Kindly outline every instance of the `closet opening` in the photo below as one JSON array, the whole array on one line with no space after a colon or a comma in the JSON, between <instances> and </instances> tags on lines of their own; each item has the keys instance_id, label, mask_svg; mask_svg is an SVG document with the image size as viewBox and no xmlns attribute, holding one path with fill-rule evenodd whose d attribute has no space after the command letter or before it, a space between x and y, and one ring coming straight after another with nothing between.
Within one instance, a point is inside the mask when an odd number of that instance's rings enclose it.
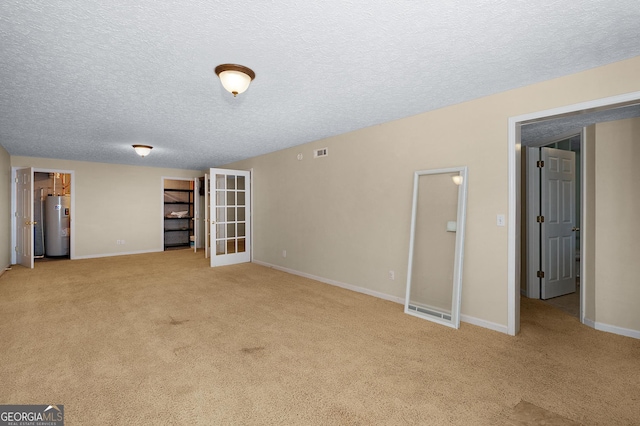
<instances>
[{"instance_id":1,"label":"closet opening","mask_svg":"<svg viewBox=\"0 0 640 426\"><path fill-rule=\"evenodd\" d=\"M71 174L55 172L34 172L33 181L33 209L34 235L33 258L37 261L41 261L70 258L70 250L71 228L70 224L71 212Z\"/></svg>"},{"instance_id":2,"label":"closet opening","mask_svg":"<svg viewBox=\"0 0 640 426\"><path fill-rule=\"evenodd\" d=\"M194 203L195 199L194 180L164 179L163 198L164 250L185 249L195 249L196 240L195 231L195 207Z\"/></svg>"}]
</instances>

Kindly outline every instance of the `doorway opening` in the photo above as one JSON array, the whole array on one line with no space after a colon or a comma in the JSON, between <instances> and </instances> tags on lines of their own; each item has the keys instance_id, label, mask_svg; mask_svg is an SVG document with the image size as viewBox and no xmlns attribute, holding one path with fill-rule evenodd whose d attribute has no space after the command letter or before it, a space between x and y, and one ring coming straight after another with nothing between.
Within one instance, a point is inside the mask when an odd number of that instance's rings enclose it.
<instances>
[{"instance_id":1,"label":"doorway opening","mask_svg":"<svg viewBox=\"0 0 640 426\"><path fill-rule=\"evenodd\" d=\"M179 249L196 249L196 212L195 208L196 187L195 189L196 181L193 179L163 178L163 246L165 251Z\"/></svg>"},{"instance_id":2,"label":"doorway opening","mask_svg":"<svg viewBox=\"0 0 640 426\"><path fill-rule=\"evenodd\" d=\"M549 122L554 120L573 119L588 120L578 127L582 128L604 120L592 117L601 113L616 112L620 109L628 107L633 107L637 108L640 103L640 91L625 94L518 116L510 117L508 121L508 193L509 208L508 237L508 307L507 330L508 334L515 335L520 331L520 301L522 278L521 274L524 264L522 256L523 252L523 233L527 230L523 225L522 215L523 213L522 138L523 127L529 124ZM585 246L589 238L584 223L590 223L595 230L595 221L593 217L587 218L590 208L583 208L581 220L580 269L581 291L582 306L585 306L585 293L595 290L595 278L591 270L593 265L587 266L589 259L585 257ZM600 329L604 329L593 321L585 321L584 311L582 311L580 321ZM582 165L586 163L586 150L582 151ZM582 206L590 206L584 197L581 201ZM625 332L629 330L619 328L618 332ZM582 184L583 189L585 184L583 179ZM582 176L586 177L583 170ZM584 273L589 269L589 274Z\"/></svg>"},{"instance_id":3,"label":"doorway opening","mask_svg":"<svg viewBox=\"0 0 640 426\"><path fill-rule=\"evenodd\" d=\"M582 176L581 154L582 132L572 136L562 137L556 141L545 141L527 142L526 149L522 150L522 159L523 177L525 181L523 203L523 259L527 259L522 268L522 296L540 300L580 320L582 308L580 293L580 227L582 212L581 204L582 194L581 186Z\"/></svg>"},{"instance_id":4,"label":"doorway opening","mask_svg":"<svg viewBox=\"0 0 640 426\"><path fill-rule=\"evenodd\" d=\"M33 268L35 262L75 258L75 222L73 218L75 206L75 184L74 171L25 167L12 167L13 184L11 201L13 214L11 219L12 235L12 254L11 263Z\"/></svg>"},{"instance_id":5,"label":"doorway opening","mask_svg":"<svg viewBox=\"0 0 640 426\"><path fill-rule=\"evenodd\" d=\"M34 237L33 256L36 262L64 259L70 259L70 243L71 231L70 227L71 205L71 175L67 173L35 171L33 179L34 188L33 195Z\"/></svg>"}]
</instances>

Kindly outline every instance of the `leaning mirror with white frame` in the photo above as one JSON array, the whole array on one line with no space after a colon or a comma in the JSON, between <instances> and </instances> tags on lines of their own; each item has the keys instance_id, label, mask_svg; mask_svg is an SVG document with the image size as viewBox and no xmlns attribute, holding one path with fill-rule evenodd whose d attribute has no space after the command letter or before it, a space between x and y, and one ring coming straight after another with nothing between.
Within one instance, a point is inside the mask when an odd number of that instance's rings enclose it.
<instances>
[{"instance_id":1,"label":"leaning mirror with white frame","mask_svg":"<svg viewBox=\"0 0 640 426\"><path fill-rule=\"evenodd\" d=\"M459 328L463 263L465 221L466 213L467 166L419 171L415 172L406 295L405 300L405 313L455 328Z\"/></svg>"}]
</instances>

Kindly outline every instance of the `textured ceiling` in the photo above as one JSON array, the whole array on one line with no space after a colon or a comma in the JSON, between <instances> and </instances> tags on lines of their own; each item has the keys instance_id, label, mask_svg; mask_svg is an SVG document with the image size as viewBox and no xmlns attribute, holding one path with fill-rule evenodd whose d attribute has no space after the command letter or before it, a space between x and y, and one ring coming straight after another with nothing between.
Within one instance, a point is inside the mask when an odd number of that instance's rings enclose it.
<instances>
[{"instance_id":1,"label":"textured ceiling","mask_svg":"<svg viewBox=\"0 0 640 426\"><path fill-rule=\"evenodd\" d=\"M360 0L296 1L180 1L3 0L0 4L0 143L10 154L179 168L202 169L289 147L640 55L640 8L637 0L538 0L472 0L435 2L400 0L377 2ZM222 88L212 69L227 62L250 66L257 74L249 90L235 99ZM148 158L138 158L130 146L137 142L155 146Z\"/></svg>"},{"instance_id":2,"label":"textured ceiling","mask_svg":"<svg viewBox=\"0 0 640 426\"><path fill-rule=\"evenodd\" d=\"M538 146L560 136L566 137L572 134L580 133L583 127L596 123L623 119L640 117L640 104L636 104L617 108L609 108L604 110L579 112L568 116L556 117L545 119L529 124L523 125L521 129L521 143L525 146Z\"/></svg>"}]
</instances>

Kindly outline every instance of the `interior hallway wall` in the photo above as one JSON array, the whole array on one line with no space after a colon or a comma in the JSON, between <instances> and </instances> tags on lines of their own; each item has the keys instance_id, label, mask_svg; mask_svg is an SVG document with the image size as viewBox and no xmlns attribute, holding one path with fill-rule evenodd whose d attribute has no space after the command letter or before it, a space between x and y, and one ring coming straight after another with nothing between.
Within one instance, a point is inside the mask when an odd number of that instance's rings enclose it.
<instances>
[{"instance_id":1,"label":"interior hallway wall","mask_svg":"<svg viewBox=\"0 0 640 426\"><path fill-rule=\"evenodd\" d=\"M496 227L496 215L508 213L508 121L510 117L640 90L640 57L413 116L231 164L227 168L254 169L254 260L353 286L400 300L404 298L408 252L413 171L467 165L469 169L468 206L462 296L462 320L482 321L484 325L507 331L507 227ZM330 151L327 157L314 159L312 150L325 147ZM395 281L389 279L388 270L396 271ZM287 257L282 257L282 250L287 250Z\"/></svg>"},{"instance_id":2,"label":"interior hallway wall","mask_svg":"<svg viewBox=\"0 0 640 426\"><path fill-rule=\"evenodd\" d=\"M30 157L13 156L10 163L14 167L32 167L44 169L73 170L75 174L72 183L75 187L75 210L72 205L71 218L75 225L75 258L108 256L120 254L163 251L163 186L162 177L194 178L201 175L201 171L123 165ZM117 245L116 240L125 240L125 245Z\"/></svg>"},{"instance_id":3,"label":"interior hallway wall","mask_svg":"<svg viewBox=\"0 0 640 426\"><path fill-rule=\"evenodd\" d=\"M640 298L640 265L637 258L640 251L640 227L637 222L640 205L640 197L638 193L640 185L640 118L595 124L595 131L596 223L595 243L596 243L595 285L596 322L632 330L640 331L640 310L637 305Z\"/></svg>"}]
</instances>

